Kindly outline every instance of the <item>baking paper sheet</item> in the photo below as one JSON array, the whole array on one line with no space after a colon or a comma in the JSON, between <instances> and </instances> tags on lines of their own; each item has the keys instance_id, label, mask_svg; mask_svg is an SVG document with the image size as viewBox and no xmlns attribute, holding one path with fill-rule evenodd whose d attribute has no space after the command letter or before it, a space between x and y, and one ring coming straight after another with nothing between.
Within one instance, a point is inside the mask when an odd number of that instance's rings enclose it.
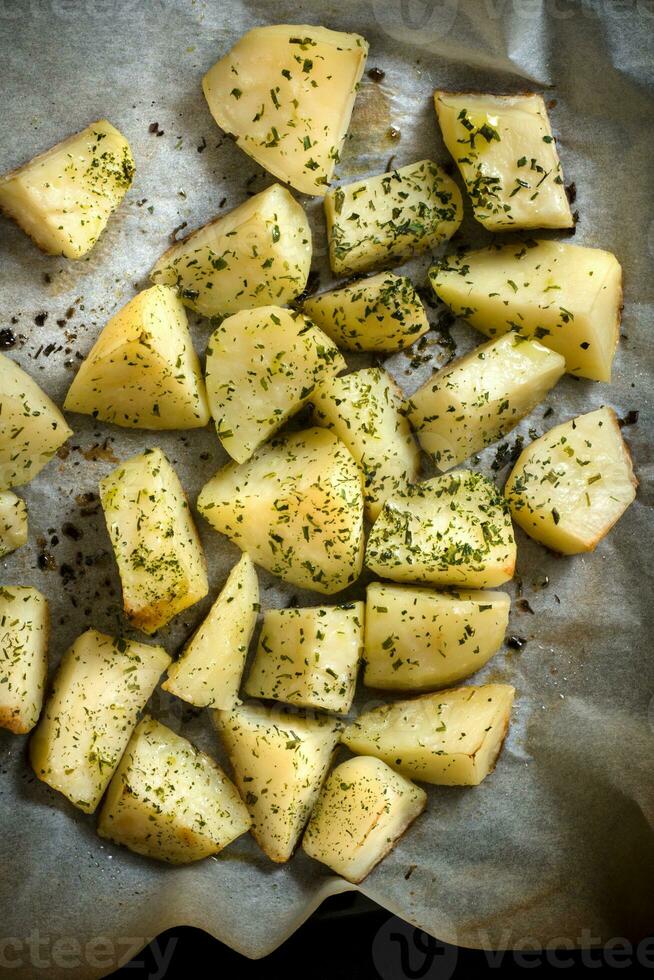
<instances>
[{"instance_id":1,"label":"baking paper sheet","mask_svg":"<svg viewBox=\"0 0 654 980\"><path fill-rule=\"evenodd\" d=\"M86 353L109 316L147 283L148 271L178 225L193 229L272 181L214 125L200 90L201 76L247 28L270 22L313 23L361 33L371 42L368 65L386 72L380 85L364 77L339 173L346 180L430 156L447 161L430 98L434 87L542 92L549 101L566 179L576 184L579 221L573 241L614 251L624 265L626 286L623 333L611 387L566 377L518 431L526 436L608 402L621 416L638 409L639 423L626 429L641 483L638 499L593 555L558 559L520 533L517 583L534 614L514 603L510 632L528 640L522 650L499 653L476 679L512 682L519 691L510 734L496 772L477 789L429 788L429 809L361 887L362 892L439 939L471 946L581 945L623 936L636 940L651 927L654 898L653 660L652 656L650 431L652 392L652 84L654 5L648 2L438 2L429 0L265 3L115 0L1 0L0 5L0 172L19 164L100 116L107 116L129 139L138 165L135 183L87 261L43 257L16 226L0 221L1 328L11 327L20 339L10 354L61 404L80 354ZM33 976L40 964L52 976L101 976L154 935L172 925L195 924L252 958L263 956L284 941L327 895L351 887L300 853L286 866L273 866L246 836L217 859L172 870L97 839L93 817L86 817L31 775L24 740L2 731L0 952L16 977ZM161 445L177 469L192 500L225 457L212 430L154 434L101 425L77 415L68 449L21 492L30 507L30 544L0 563L2 584L33 584L47 594L52 610L51 668L78 633L90 626L113 633L122 628L119 583L100 509L90 495L116 462L148 446ZM178 618L160 639L174 652L202 618L238 552L199 519L210 568L211 596ZM158 692L150 710L221 759L207 713ZM386 362L409 395L449 354L437 330L416 366L409 351ZM263 606L321 602L260 571ZM303 199L312 217L322 287L329 284L320 201ZM490 237L472 219L468 212L455 244L480 245ZM453 328L459 354L483 339L464 323ZM210 331L207 321L191 318L195 344L202 354ZM428 258L407 267L418 282L424 282ZM84 533L77 542L61 531L68 521ZM478 465L488 473L496 451L488 450ZM362 689L358 708L376 696Z\"/></svg>"}]
</instances>

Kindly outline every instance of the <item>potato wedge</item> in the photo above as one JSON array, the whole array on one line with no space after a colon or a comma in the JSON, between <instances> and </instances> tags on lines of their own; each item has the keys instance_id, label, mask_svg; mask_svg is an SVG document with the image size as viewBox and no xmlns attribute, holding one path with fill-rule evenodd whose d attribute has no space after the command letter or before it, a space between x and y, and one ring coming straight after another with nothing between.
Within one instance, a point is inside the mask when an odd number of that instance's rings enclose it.
<instances>
[{"instance_id":1,"label":"potato wedge","mask_svg":"<svg viewBox=\"0 0 654 980\"><path fill-rule=\"evenodd\" d=\"M29 587L0 586L0 726L16 734L26 734L36 725L41 711L47 674L47 653L49 633L49 615L47 599L36 589Z\"/></svg>"},{"instance_id":2,"label":"potato wedge","mask_svg":"<svg viewBox=\"0 0 654 980\"><path fill-rule=\"evenodd\" d=\"M91 629L79 636L62 658L40 721L30 740L30 760L37 777L63 794L77 807L88 813L94 812L118 765L142 710L171 659L163 648L108 636Z\"/></svg>"},{"instance_id":3,"label":"potato wedge","mask_svg":"<svg viewBox=\"0 0 654 980\"><path fill-rule=\"evenodd\" d=\"M10 491L0 491L0 559L25 544L28 538L28 517L26 503Z\"/></svg>"},{"instance_id":4,"label":"potato wedge","mask_svg":"<svg viewBox=\"0 0 654 980\"><path fill-rule=\"evenodd\" d=\"M243 554L231 571L224 586L204 621L185 647L179 659L171 665L162 688L167 691L198 707L209 706L229 710L237 703L239 687L250 642L256 623L259 606L259 586L255 567L249 555Z\"/></svg>"},{"instance_id":5,"label":"potato wedge","mask_svg":"<svg viewBox=\"0 0 654 980\"><path fill-rule=\"evenodd\" d=\"M367 588L366 609L364 683L370 687L389 690L419 691L448 686L469 676L481 668L501 648L507 628L510 608L510 595L497 591L467 591L442 593L427 589L372 582Z\"/></svg>"},{"instance_id":6,"label":"potato wedge","mask_svg":"<svg viewBox=\"0 0 654 980\"><path fill-rule=\"evenodd\" d=\"M359 663L363 651L364 603L360 601L341 606L271 609L266 611L257 651L244 688L246 694L255 698L273 699L302 707L314 708L337 713L348 713L353 700Z\"/></svg>"},{"instance_id":7,"label":"potato wedge","mask_svg":"<svg viewBox=\"0 0 654 980\"><path fill-rule=\"evenodd\" d=\"M346 362L332 341L303 314L273 305L240 312L222 321L210 338L206 360L206 383L210 406L219 438L227 452L239 463L244 462L299 409L308 401L317 384L345 369Z\"/></svg>"},{"instance_id":8,"label":"potato wedge","mask_svg":"<svg viewBox=\"0 0 654 980\"><path fill-rule=\"evenodd\" d=\"M28 374L11 359L0 353L0 491L24 484L37 475L72 433L59 409Z\"/></svg>"},{"instance_id":9,"label":"potato wedge","mask_svg":"<svg viewBox=\"0 0 654 980\"><path fill-rule=\"evenodd\" d=\"M349 125L358 85L364 68L368 46L363 37L316 26L315 25L263 25L248 31L221 60L208 71L203 80L203 90L212 115L222 129L236 137L237 145L274 176L306 194L323 196L331 180Z\"/></svg>"},{"instance_id":10,"label":"potato wedge","mask_svg":"<svg viewBox=\"0 0 654 980\"><path fill-rule=\"evenodd\" d=\"M289 583L327 594L338 592L359 577L363 561L363 500L361 475L349 451L333 433L321 428L313 428L284 436L263 447L245 464L229 463L203 487L197 502L198 510L212 526L250 554L255 562Z\"/></svg>"},{"instance_id":11,"label":"potato wedge","mask_svg":"<svg viewBox=\"0 0 654 980\"><path fill-rule=\"evenodd\" d=\"M120 574L125 612L132 626L151 635L182 611L202 599L208 592L206 564L201 545L182 486L173 468L159 448L148 450L123 462L100 482L100 497L109 534Z\"/></svg>"},{"instance_id":12,"label":"potato wedge","mask_svg":"<svg viewBox=\"0 0 654 980\"><path fill-rule=\"evenodd\" d=\"M498 95L490 93L450 92L437 90L434 94L436 112L444 141L458 166L472 202L475 218L490 231L531 228L573 228L574 220L565 188L562 170L544 101L541 96L533 93Z\"/></svg>"},{"instance_id":13,"label":"potato wedge","mask_svg":"<svg viewBox=\"0 0 654 980\"><path fill-rule=\"evenodd\" d=\"M275 183L225 215L221 215L176 243L161 256L150 273L153 283L175 287L184 305L207 317L226 316L245 309L274 304L286 305L303 291L309 275L312 251L311 231L305 211L285 188Z\"/></svg>"},{"instance_id":14,"label":"potato wedge","mask_svg":"<svg viewBox=\"0 0 654 980\"><path fill-rule=\"evenodd\" d=\"M392 849L399 838L423 810L427 801L426 793L380 760L372 757L357 757L345 761L335 768L329 776L321 792L304 835L301 847L305 852L351 882L360 883Z\"/></svg>"},{"instance_id":15,"label":"potato wedge","mask_svg":"<svg viewBox=\"0 0 654 980\"><path fill-rule=\"evenodd\" d=\"M519 421L536 407L565 372L565 359L540 343L510 332L478 347L465 356L440 370L407 401L408 416L423 450L428 453L441 471L445 471L490 445L512 430Z\"/></svg>"},{"instance_id":16,"label":"potato wedge","mask_svg":"<svg viewBox=\"0 0 654 980\"><path fill-rule=\"evenodd\" d=\"M365 559L366 566L381 577L400 582L423 582L446 586L477 588L495 587L511 579L515 571L516 547L508 507L495 485L481 474L461 469L397 492L387 500L369 535Z\"/></svg>"},{"instance_id":17,"label":"potato wedge","mask_svg":"<svg viewBox=\"0 0 654 980\"><path fill-rule=\"evenodd\" d=\"M135 167L131 150L125 137L105 119L101 119L14 170L0 177L0 209L17 223L44 253L80 259L91 250L132 183Z\"/></svg>"},{"instance_id":18,"label":"potato wedge","mask_svg":"<svg viewBox=\"0 0 654 980\"><path fill-rule=\"evenodd\" d=\"M570 245L555 241L529 241L522 244L495 246L445 258L430 270L431 285L439 298L483 333L491 337L513 330L535 339L565 357L567 372L597 381L610 381L612 363L618 342L622 299L622 269L615 256L603 250Z\"/></svg>"},{"instance_id":19,"label":"potato wedge","mask_svg":"<svg viewBox=\"0 0 654 980\"><path fill-rule=\"evenodd\" d=\"M205 426L209 420L209 408L199 362L193 347L185 310L173 289L165 286L154 286L139 293L109 320L75 376L64 402L64 409L85 414L125 427L149 429L187 429Z\"/></svg>"},{"instance_id":20,"label":"potato wedge","mask_svg":"<svg viewBox=\"0 0 654 980\"><path fill-rule=\"evenodd\" d=\"M430 160L423 160L396 170L349 184L328 192L324 202L327 225L330 265L336 275L346 275L364 272L376 266L399 264L414 255L430 249L453 236L461 222L463 213L461 195L457 186L437 164Z\"/></svg>"},{"instance_id":21,"label":"potato wedge","mask_svg":"<svg viewBox=\"0 0 654 980\"><path fill-rule=\"evenodd\" d=\"M252 817L252 835L266 855L275 862L283 863L291 857L327 774L340 732L339 723L325 716L307 718L258 705L243 704L228 712L214 711L214 717L218 731L228 753L234 772L235 781Z\"/></svg>"},{"instance_id":22,"label":"potato wedge","mask_svg":"<svg viewBox=\"0 0 654 980\"><path fill-rule=\"evenodd\" d=\"M343 733L342 740L353 752L377 757L405 776L424 782L446 785L477 785L491 772L495 765L508 729L515 688L504 684L487 684L479 686L464 686L382 706L359 716Z\"/></svg>"},{"instance_id":23,"label":"potato wedge","mask_svg":"<svg viewBox=\"0 0 654 980\"><path fill-rule=\"evenodd\" d=\"M218 853L234 840L249 830L251 823L250 816L235 787L214 760L198 750L187 740L151 717L145 717L134 730L124 755L111 781L98 820L98 834L137 853L176 865L190 863Z\"/></svg>"},{"instance_id":24,"label":"potato wedge","mask_svg":"<svg viewBox=\"0 0 654 980\"><path fill-rule=\"evenodd\" d=\"M629 451L622 437L615 413L612 409L604 407L554 427L523 450L505 486L505 492L514 520L530 536L555 551L566 554L592 551L618 520L635 498L638 482L634 474Z\"/></svg>"},{"instance_id":25,"label":"potato wedge","mask_svg":"<svg viewBox=\"0 0 654 980\"><path fill-rule=\"evenodd\" d=\"M392 352L406 349L429 330L429 323L422 303L410 279L386 271L355 282L340 288L309 297L303 304L303 311L342 349L354 351Z\"/></svg>"},{"instance_id":26,"label":"potato wedge","mask_svg":"<svg viewBox=\"0 0 654 980\"><path fill-rule=\"evenodd\" d=\"M420 468L419 449L403 411L405 398L394 380L383 368L371 367L338 378L333 377L321 383L311 397L316 422L334 432L347 447L360 468L363 478L366 515L371 521L377 517L386 498L416 479Z\"/></svg>"}]
</instances>

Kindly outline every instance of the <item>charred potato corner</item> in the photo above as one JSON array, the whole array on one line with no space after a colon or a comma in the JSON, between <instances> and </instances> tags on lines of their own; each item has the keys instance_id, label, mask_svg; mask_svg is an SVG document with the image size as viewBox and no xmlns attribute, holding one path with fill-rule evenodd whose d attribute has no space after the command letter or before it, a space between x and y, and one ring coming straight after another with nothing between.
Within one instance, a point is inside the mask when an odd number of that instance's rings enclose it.
<instances>
[{"instance_id":1,"label":"charred potato corner","mask_svg":"<svg viewBox=\"0 0 654 980\"><path fill-rule=\"evenodd\" d=\"M478 456L531 416L566 373L589 383L610 381L620 330L622 267L611 251L574 245L555 237L574 225L554 131L542 95L435 91L436 118L451 159L383 160L357 172L348 163L348 131L369 48L363 36L302 24L255 26L198 79L216 125L269 174L267 187L206 214L140 275L141 289L123 298L84 349L61 410L48 395L48 374L24 370L22 356L0 354L0 558L7 569L32 532L30 480L53 477L81 415L91 416L99 429L120 426L132 450L92 471L122 592L122 614L114 632L82 631L55 666L47 597L27 582L0 585L0 727L29 738L28 759L46 794L57 792L88 815L98 810L98 835L145 858L181 865L220 854L250 832L265 862L288 863L297 849L352 883L361 882L392 849L425 809L456 793L493 795L515 757L505 751L515 699L522 712L519 671L503 656L517 557L527 534L540 546L569 557L596 549L636 497L637 478L615 411L607 404L558 422L517 451L504 488ZM0 178L0 208L46 253L80 261L105 234L138 172L127 137L102 118ZM467 353L414 380L414 345L428 345L435 304L470 324ZM158 687L205 720L214 749L202 751L156 717ZM178 473L203 427L217 458L197 499L189 499ZM235 547L230 568L218 582L207 571L204 548ZM488 234L485 248L462 247L460 228L467 209ZM171 650L167 625L206 599L177 650ZM313 241L323 244L333 276L317 288ZM151 443L162 431L179 433L176 459ZM286 607L271 608L270 577L289 586ZM407 273L404 263L421 256L423 273Z\"/></svg>"}]
</instances>

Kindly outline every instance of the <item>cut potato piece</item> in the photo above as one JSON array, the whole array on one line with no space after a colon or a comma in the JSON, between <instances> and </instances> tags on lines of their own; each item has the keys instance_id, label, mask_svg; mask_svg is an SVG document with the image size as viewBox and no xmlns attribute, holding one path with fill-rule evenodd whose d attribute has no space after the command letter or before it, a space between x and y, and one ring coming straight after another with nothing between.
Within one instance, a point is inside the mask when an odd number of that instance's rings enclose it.
<instances>
[{"instance_id":1,"label":"cut potato piece","mask_svg":"<svg viewBox=\"0 0 654 980\"><path fill-rule=\"evenodd\" d=\"M332 341L304 315L274 305L240 312L224 320L212 335L207 349L206 380L209 401L218 434L225 449L238 462L244 462L299 409L307 402L319 382L345 369L346 362Z\"/></svg>"},{"instance_id":2,"label":"cut potato piece","mask_svg":"<svg viewBox=\"0 0 654 980\"><path fill-rule=\"evenodd\" d=\"M502 231L511 228L571 228L574 221L565 189L563 175L544 100L540 95L529 93L505 95L436 91L434 95L436 112L445 144L459 167L472 203L476 219L491 231Z\"/></svg>"},{"instance_id":3,"label":"cut potato piece","mask_svg":"<svg viewBox=\"0 0 654 980\"><path fill-rule=\"evenodd\" d=\"M0 178L0 208L20 226L43 252L75 259L82 257L90 251L131 185L135 169L133 157L128 143L124 136L103 118Z\"/></svg>"},{"instance_id":4,"label":"cut potato piece","mask_svg":"<svg viewBox=\"0 0 654 980\"><path fill-rule=\"evenodd\" d=\"M148 429L187 429L205 426L209 420L209 410L198 358L193 348L185 310L173 289L163 286L154 286L139 293L109 320L78 372L67 394L63 407L68 411L80 412L120 426Z\"/></svg>"},{"instance_id":5,"label":"cut potato piece","mask_svg":"<svg viewBox=\"0 0 654 980\"><path fill-rule=\"evenodd\" d=\"M612 363L618 341L622 300L622 269L614 255L603 250L576 246L554 241L530 241L523 244L490 247L456 256L449 256L430 270L431 283L436 293L458 316L462 316L483 333L491 337L513 330L536 339L565 358L567 371L578 376L600 381L610 381Z\"/></svg>"},{"instance_id":6,"label":"cut potato piece","mask_svg":"<svg viewBox=\"0 0 654 980\"><path fill-rule=\"evenodd\" d=\"M386 498L417 478L420 466L419 450L406 418L402 412L404 405L403 395L393 378L384 369L372 367L323 382L311 397L316 421L334 432L350 451L362 473L367 517L372 520L377 517Z\"/></svg>"},{"instance_id":7,"label":"cut potato piece","mask_svg":"<svg viewBox=\"0 0 654 980\"><path fill-rule=\"evenodd\" d=\"M510 685L488 684L479 686L466 686L422 696L416 699L385 705L363 714L343 732L342 741L354 752L379 758L404 775L425 782L446 785L478 785L494 767L508 729L515 689Z\"/></svg>"},{"instance_id":8,"label":"cut potato piece","mask_svg":"<svg viewBox=\"0 0 654 980\"><path fill-rule=\"evenodd\" d=\"M205 558L184 491L174 470L160 449L151 449L122 463L100 482L100 497L121 580L125 613L133 626L147 633L153 633L182 611L204 597L208 590Z\"/></svg>"},{"instance_id":9,"label":"cut potato piece","mask_svg":"<svg viewBox=\"0 0 654 980\"><path fill-rule=\"evenodd\" d=\"M465 470L456 470L451 473L413 486L388 498L369 535L366 557L366 567L382 577L401 582L419 582L475 588L495 587L512 578L515 568L516 548L510 516L505 500L492 482L480 474Z\"/></svg>"},{"instance_id":10,"label":"cut potato piece","mask_svg":"<svg viewBox=\"0 0 654 980\"><path fill-rule=\"evenodd\" d=\"M235 136L237 145L277 178L306 194L323 196L331 180L350 121L356 93L367 55L368 44L360 35L339 32L312 25L270 25L251 29L203 78L203 90L213 117L223 130Z\"/></svg>"},{"instance_id":11,"label":"cut potato piece","mask_svg":"<svg viewBox=\"0 0 654 980\"><path fill-rule=\"evenodd\" d=\"M286 189L276 184L249 199L227 214L221 215L176 243L161 256L150 275L153 282L177 288L182 303L206 317L227 316L241 310L273 304L286 305L303 291L309 275L312 251L310 227L304 210Z\"/></svg>"},{"instance_id":12,"label":"cut potato piece","mask_svg":"<svg viewBox=\"0 0 654 980\"><path fill-rule=\"evenodd\" d=\"M565 361L562 356L533 340L529 340L518 334L510 333L482 345L452 364L439 371L411 397L408 403L408 415L423 450L430 455L440 470L445 471L490 445L512 430L521 419L532 411L565 372Z\"/></svg>"},{"instance_id":13,"label":"cut potato piece","mask_svg":"<svg viewBox=\"0 0 654 980\"><path fill-rule=\"evenodd\" d=\"M163 648L111 637L90 629L77 639L63 656L41 719L30 741L30 755L33 768L39 778L66 796L75 806L89 813L95 810L121 758L142 710L171 659Z\"/></svg>"},{"instance_id":14,"label":"cut potato piece","mask_svg":"<svg viewBox=\"0 0 654 980\"><path fill-rule=\"evenodd\" d=\"M363 500L361 476L354 460L345 446L333 433L321 428L313 428L285 436L261 448L249 462L239 465L230 463L218 472L204 487L198 499L198 511L219 531L252 556L257 563L289 583L327 594L338 592L359 577L363 560Z\"/></svg>"},{"instance_id":15,"label":"cut potato piece","mask_svg":"<svg viewBox=\"0 0 654 980\"><path fill-rule=\"evenodd\" d=\"M49 633L49 617L47 600L37 589L27 587L0 586L0 725L16 734L26 734L36 725L41 711L47 672L47 653Z\"/></svg>"},{"instance_id":16,"label":"cut potato piece","mask_svg":"<svg viewBox=\"0 0 654 980\"><path fill-rule=\"evenodd\" d=\"M329 192L324 200L332 271L338 275L359 273L380 265L399 264L413 255L430 249L453 236L461 222L463 213L461 195L457 186L437 164L429 160L423 160L391 172L346 185Z\"/></svg>"},{"instance_id":17,"label":"cut potato piece","mask_svg":"<svg viewBox=\"0 0 654 980\"><path fill-rule=\"evenodd\" d=\"M507 627L510 608L510 597L506 593L494 591L473 591L440 593L428 589L373 583L367 587L365 641L365 665L364 682L367 686L390 690L422 690L444 687L468 677L483 666L502 645Z\"/></svg>"},{"instance_id":18,"label":"cut potato piece","mask_svg":"<svg viewBox=\"0 0 654 980\"><path fill-rule=\"evenodd\" d=\"M556 426L524 449L507 481L505 492L515 522L530 536L555 551L568 554L591 551L619 519L635 498L638 482L635 478L629 451L622 437L615 413L612 409L605 407Z\"/></svg>"},{"instance_id":19,"label":"cut potato piece","mask_svg":"<svg viewBox=\"0 0 654 980\"><path fill-rule=\"evenodd\" d=\"M251 824L250 816L235 787L214 760L198 750L187 740L152 718L146 717L137 726L111 782L99 817L98 832L100 836L127 847L134 852L174 864L187 864L218 853L235 839L248 831Z\"/></svg>"},{"instance_id":20,"label":"cut potato piece","mask_svg":"<svg viewBox=\"0 0 654 980\"><path fill-rule=\"evenodd\" d=\"M239 686L250 642L256 623L259 606L259 589L256 571L250 556L244 553L238 563L233 567L223 588L204 621L186 646L179 659L170 666L163 689L198 707L209 706L229 710L237 703Z\"/></svg>"},{"instance_id":21,"label":"cut potato piece","mask_svg":"<svg viewBox=\"0 0 654 980\"><path fill-rule=\"evenodd\" d=\"M303 305L304 312L341 348L353 351L393 352L407 348L429 330L429 323L422 303L409 278L391 273L381 273L343 287L308 298Z\"/></svg>"},{"instance_id":22,"label":"cut potato piece","mask_svg":"<svg viewBox=\"0 0 654 980\"><path fill-rule=\"evenodd\" d=\"M72 433L59 409L28 374L9 358L0 353L0 491L26 483L36 476Z\"/></svg>"},{"instance_id":23,"label":"cut potato piece","mask_svg":"<svg viewBox=\"0 0 654 980\"><path fill-rule=\"evenodd\" d=\"M346 760L333 770L322 789L303 838L302 847L305 852L351 882L360 883L388 853L398 840L425 807L427 800L425 792L377 758L359 757Z\"/></svg>"},{"instance_id":24,"label":"cut potato piece","mask_svg":"<svg viewBox=\"0 0 654 980\"><path fill-rule=\"evenodd\" d=\"M310 707L338 713L348 713L353 700L359 663L363 650L364 602L355 602L344 606L273 609L266 611L255 658L244 689L249 696L277 700L304 707Z\"/></svg>"},{"instance_id":25,"label":"cut potato piece","mask_svg":"<svg viewBox=\"0 0 654 980\"><path fill-rule=\"evenodd\" d=\"M340 733L339 723L326 717L306 718L257 705L242 705L229 712L215 711L216 725L227 750L234 772L235 781L252 817L252 835L265 853L275 862L283 863L291 857L326 776Z\"/></svg>"},{"instance_id":26,"label":"cut potato piece","mask_svg":"<svg viewBox=\"0 0 654 980\"><path fill-rule=\"evenodd\" d=\"M28 523L27 508L23 500L9 491L0 491L0 559L25 544L28 538Z\"/></svg>"}]
</instances>

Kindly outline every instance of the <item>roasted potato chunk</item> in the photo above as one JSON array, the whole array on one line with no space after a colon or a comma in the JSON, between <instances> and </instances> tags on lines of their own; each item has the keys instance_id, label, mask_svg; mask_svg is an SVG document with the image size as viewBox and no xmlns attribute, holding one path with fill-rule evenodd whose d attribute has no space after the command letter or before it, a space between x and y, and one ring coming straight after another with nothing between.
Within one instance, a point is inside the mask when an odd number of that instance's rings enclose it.
<instances>
[{"instance_id":1,"label":"roasted potato chunk","mask_svg":"<svg viewBox=\"0 0 654 980\"><path fill-rule=\"evenodd\" d=\"M331 340L304 315L274 305L241 312L223 320L211 337L207 348L206 381L211 410L221 442L228 453L239 463L244 462L299 409L309 400L317 384L345 369L345 360Z\"/></svg>"},{"instance_id":2,"label":"roasted potato chunk","mask_svg":"<svg viewBox=\"0 0 654 980\"><path fill-rule=\"evenodd\" d=\"M198 509L211 525L248 553L260 565L289 583L326 594L336 593L359 577L363 560L363 500L361 475L349 451L333 433L319 427L283 436L262 448L245 464L230 463L218 472L203 488L198 499Z\"/></svg>"},{"instance_id":3,"label":"roasted potato chunk","mask_svg":"<svg viewBox=\"0 0 654 980\"><path fill-rule=\"evenodd\" d=\"M366 608L364 684L380 689L418 691L448 686L469 676L482 667L501 648L507 628L510 608L510 595L497 591L438 592L428 589L378 583L371 583L367 588Z\"/></svg>"},{"instance_id":4,"label":"roasted potato chunk","mask_svg":"<svg viewBox=\"0 0 654 980\"><path fill-rule=\"evenodd\" d=\"M0 353L0 491L24 484L37 475L72 433L59 409L28 374L9 358Z\"/></svg>"},{"instance_id":5,"label":"roasted potato chunk","mask_svg":"<svg viewBox=\"0 0 654 980\"><path fill-rule=\"evenodd\" d=\"M364 272L374 267L399 264L414 255L430 249L453 236L461 222L463 213L461 195L457 186L437 164L430 160L423 160L393 171L343 186L329 192L325 198L330 264L335 275L346 275Z\"/></svg>"},{"instance_id":6,"label":"roasted potato chunk","mask_svg":"<svg viewBox=\"0 0 654 980\"><path fill-rule=\"evenodd\" d=\"M371 276L334 290L310 297L303 303L303 310L340 348L353 351L392 352L406 349L429 330L429 323L422 303L410 279L387 272Z\"/></svg>"},{"instance_id":7,"label":"roasted potato chunk","mask_svg":"<svg viewBox=\"0 0 654 980\"><path fill-rule=\"evenodd\" d=\"M27 508L23 500L10 491L0 491L0 559L25 544L28 538L28 521Z\"/></svg>"},{"instance_id":8,"label":"roasted potato chunk","mask_svg":"<svg viewBox=\"0 0 654 980\"><path fill-rule=\"evenodd\" d=\"M592 551L618 520L635 498L637 484L629 451L623 440L615 412L605 407L556 426L524 449L507 481L505 492L514 520L530 536L555 551L566 554Z\"/></svg>"},{"instance_id":9,"label":"roasted potato chunk","mask_svg":"<svg viewBox=\"0 0 654 980\"><path fill-rule=\"evenodd\" d=\"M131 185L135 170L132 153L126 138L105 119L101 119L14 170L0 177L0 208L20 226L43 252L75 259L81 258L93 248L113 212L119 205Z\"/></svg>"},{"instance_id":10,"label":"roasted potato chunk","mask_svg":"<svg viewBox=\"0 0 654 980\"><path fill-rule=\"evenodd\" d=\"M228 712L214 711L217 729L226 748L233 768L235 781L252 817L252 835L266 855L275 862L283 863L291 857L319 793L339 738L340 727L337 722L324 716L307 718L258 705L243 704Z\"/></svg>"},{"instance_id":11,"label":"roasted potato chunk","mask_svg":"<svg viewBox=\"0 0 654 980\"><path fill-rule=\"evenodd\" d=\"M238 691L249 645L256 623L259 606L259 587L255 567L249 555L244 554L232 569L224 586L206 618L185 647L179 659L170 666L166 680L162 685L163 689L198 707L209 706L230 710L238 700Z\"/></svg>"},{"instance_id":12,"label":"roasted potato chunk","mask_svg":"<svg viewBox=\"0 0 654 980\"><path fill-rule=\"evenodd\" d=\"M0 725L16 734L26 734L36 725L41 711L47 672L47 653L49 633L49 617L47 600L37 589L29 587L0 586Z\"/></svg>"},{"instance_id":13,"label":"roasted potato chunk","mask_svg":"<svg viewBox=\"0 0 654 980\"><path fill-rule=\"evenodd\" d=\"M364 602L354 602L343 606L273 609L266 611L255 658L245 685L245 693L252 697L278 700L303 707L315 708L336 713L348 713L353 700L359 663L363 650Z\"/></svg>"},{"instance_id":14,"label":"roasted potato chunk","mask_svg":"<svg viewBox=\"0 0 654 980\"><path fill-rule=\"evenodd\" d=\"M565 361L562 356L533 340L529 340L518 334L509 333L480 346L462 358L440 370L409 399L407 406L408 415L423 450L431 456L440 470L445 471L490 445L512 430L522 418L530 413L565 372Z\"/></svg>"},{"instance_id":15,"label":"roasted potato chunk","mask_svg":"<svg viewBox=\"0 0 654 980\"><path fill-rule=\"evenodd\" d=\"M110 319L79 369L64 402L65 410L83 413L120 426L147 429L187 429L205 426L209 420L209 410L200 365L192 344L185 310L173 289L163 286L154 286L139 293Z\"/></svg>"},{"instance_id":16,"label":"roasted potato chunk","mask_svg":"<svg viewBox=\"0 0 654 980\"><path fill-rule=\"evenodd\" d=\"M205 558L184 491L174 470L160 449L150 449L120 464L100 482L100 497L109 534L120 574L125 612L131 624L146 633L154 633L182 611L202 599L208 592Z\"/></svg>"},{"instance_id":17,"label":"roasted potato chunk","mask_svg":"<svg viewBox=\"0 0 654 980\"><path fill-rule=\"evenodd\" d=\"M401 582L423 582L441 585L475 588L495 587L511 579L515 570L516 548L510 516L504 499L494 484L482 475L466 470L456 470L448 474L398 491L388 498L369 535L365 559L368 568L382 577Z\"/></svg>"},{"instance_id":18,"label":"roasted potato chunk","mask_svg":"<svg viewBox=\"0 0 654 980\"><path fill-rule=\"evenodd\" d=\"M426 695L407 701L398 701L372 710L361 715L343 731L342 741L354 752L379 758L404 775L425 782L446 785L478 785L494 768L507 732L515 691L512 686L503 684L487 684L476 687L466 686Z\"/></svg>"},{"instance_id":19,"label":"roasted potato chunk","mask_svg":"<svg viewBox=\"0 0 654 980\"><path fill-rule=\"evenodd\" d=\"M178 865L193 862L218 853L239 836L247 832L251 824L250 816L235 787L214 760L160 722L146 716L137 726L110 784L98 821L98 834L143 855Z\"/></svg>"},{"instance_id":20,"label":"roasted potato chunk","mask_svg":"<svg viewBox=\"0 0 654 980\"><path fill-rule=\"evenodd\" d=\"M346 760L333 770L322 789L303 838L302 847L305 852L351 882L357 883L363 880L394 846L399 838L426 806L426 793L380 760L372 757L359 757Z\"/></svg>"},{"instance_id":21,"label":"roasted potato chunk","mask_svg":"<svg viewBox=\"0 0 654 980\"><path fill-rule=\"evenodd\" d=\"M312 252L311 231L305 211L285 188L275 184L246 201L227 214L219 216L176 243L163 254L149 274L153 282L177 288L182 303L206 317L224 317L242 310L274 304L286 305L304 290L309 274Z\"/></svg>"},{"instance_id":22,"label":"roasted potato chunk","mask_svg":"<svg viewBox=\"0 0 654 980\"><path fill-rule=\"evenodd\" d=\"M323 196L331 180L349 125L357 89L366 59L368 44L360 35L339 32L312 25L268 25L252 29L239 40L229 52L208 71L203 80L203 90L213 117L223 130L235 136L237 145L277 178L306 194Z\"/></svg>"},{"instance_id":23,"label":"roasted potato chunk","mask_svg":"<svg viewBox=\"0 0 654 980\"><path fill-rule=\"evenodd\" d=\"M35 774L43 781L66 796L76 806L89 814L95 810L118 765L142 710L171 659L163 648L111 637L89 629L77 639L64 655L58 669L40 721L30 740L30 758Z\"/></svg>"},{"instance_id":24,"label":"roasted potato chunk","mask_svg":"<svg viewBox=\"0 0 654 980\"><path fill-rule=\"evenodd\" d=\"M458 314L490 338L513 330L537 340L566 358L566 372L597 381L610 381L612 363L618 342L622 300L622 269L615 256L603 250L570 245L555 241L528 241L522 244L500 245L445 258L431 269L430 278L434 292Z\"/></svg>"},{"instance_id":25,"label":"roasted potato chunk","mask_svg":"<svg viewBox=\"0 0 654 980\"><path fill-rule=\"evenodd\" d=\"M434 95L436 112L445 143L458 166L470 197L476 219L492 232L514 228L571 228L574 221L564 184L563 174L544 101L541 96L531 93L500 95L481 93L436 91Z\"/></svg>"}]
</instances>

